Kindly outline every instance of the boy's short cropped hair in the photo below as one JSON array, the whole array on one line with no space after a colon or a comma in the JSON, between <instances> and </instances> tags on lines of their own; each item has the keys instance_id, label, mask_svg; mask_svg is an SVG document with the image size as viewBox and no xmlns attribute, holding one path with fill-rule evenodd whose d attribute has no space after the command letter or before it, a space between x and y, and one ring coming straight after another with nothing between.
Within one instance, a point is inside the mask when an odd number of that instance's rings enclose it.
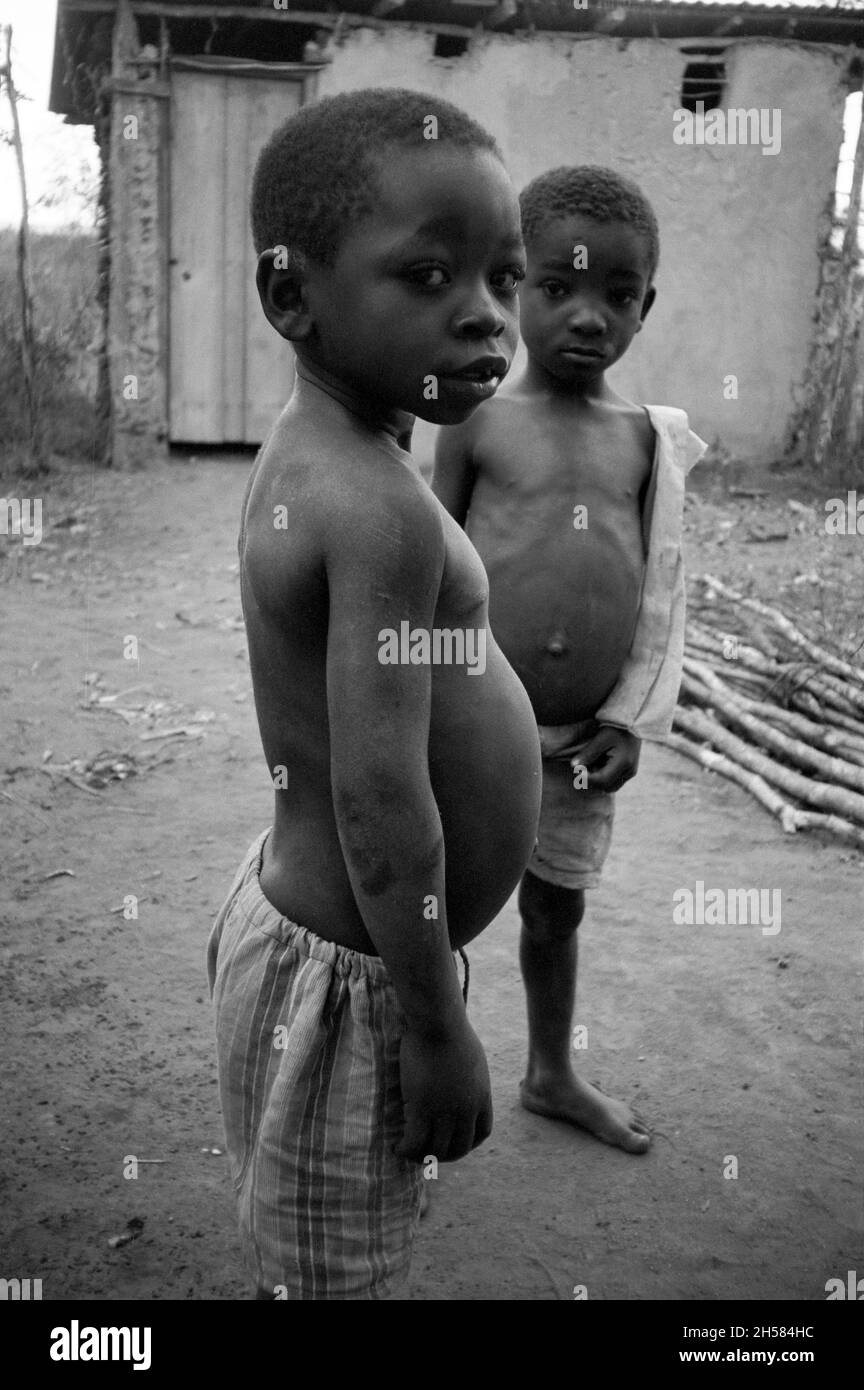
<instances>
[{"instance_id":1,"label":"boy's short cropped hair","mask_svg":"<svg viewBox=\"0 0 864 1390\"><path fill-rule=\"evenodd\" d=\"M364 89L327 98L304 107L277 128L259 155L252 182L251 221L256 254L275 246L285 246L294 264L309 260L332 266L345 233L375 207L378 161L389 146L437 148L445 144L490 151L501 160L502 156L494 138L468 115L447 101L417 91L398 89Z\"/></svg>"},{"instance_id":2,"label":"boy's short cropped hair","mask_svg":"<svg viewBox=\"0 0 864 1390\"><path fill-rule=\"evenodd\" d=\"M655 214L647 198L633 181L603 166L562 166L540 175L524 188L520 196L523 236L527 245L550 222L579 213L600 222L620 221L630 224L643 235L647 244L649 264L649 276L653 278L659 259L659 230Z\"/></svg>"}]
</instances>

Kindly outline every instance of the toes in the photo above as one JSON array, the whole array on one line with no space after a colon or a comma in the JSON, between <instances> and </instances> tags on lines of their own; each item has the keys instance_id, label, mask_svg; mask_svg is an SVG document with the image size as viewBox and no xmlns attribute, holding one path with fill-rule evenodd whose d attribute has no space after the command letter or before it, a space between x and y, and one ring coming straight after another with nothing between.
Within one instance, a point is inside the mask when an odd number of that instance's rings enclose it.
<instances>
[{"instance_id":1,"label":"toes","mask_svg":"<svg viewBox=\"0 0 864 1390\"><path fill-rule=\"evenodd\" d=\"M644 1127L636 1123L629 1125L624 1134L619 1137L618 1144L628 1152L639 1153L645 1152L651 1144L651 1135Z\"/></svg>"}]
</instances>

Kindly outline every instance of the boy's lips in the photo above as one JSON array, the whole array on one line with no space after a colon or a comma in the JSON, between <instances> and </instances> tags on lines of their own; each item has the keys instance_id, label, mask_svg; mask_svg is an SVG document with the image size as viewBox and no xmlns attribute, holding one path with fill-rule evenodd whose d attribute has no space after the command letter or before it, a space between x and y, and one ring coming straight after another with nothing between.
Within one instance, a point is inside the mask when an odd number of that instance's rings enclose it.
<instances>
[{"instance_id":1,"label":"boy's lips","mask_svg":"<svg viewBox=\"0 0 864 1390\"><path fill-rule=\"evenodd\" d=\"M475 359L466 365L442 371L438 374L445 379L484 383L493 380L499 382L505 376L509 366L508 360L500 356L486 355Z\"/></svg>"},{"instance_id":2,"label":"boy's lips","mask_svg":"<svg viewBox=\"0 0 864 1390\"><path fill-rule=\"evenodd\" d=\"M579 345L569 345L562 349L562 355L578 360L602 360L605 354L598 349Z\"/></svg>"},{"instance_id":3,"label":"boy's lips","mask_svg":"<svg viewBox=\"0 0 864 1390\"><path fill-rule=\"evenodd\" d=\"M506 358L495 356L484 356L477 359L461 368L439 372L439 377L445 384L449 394L462 397L467 403L480 402L494 395L510 366Z\"/></svg>"}]
</instances>

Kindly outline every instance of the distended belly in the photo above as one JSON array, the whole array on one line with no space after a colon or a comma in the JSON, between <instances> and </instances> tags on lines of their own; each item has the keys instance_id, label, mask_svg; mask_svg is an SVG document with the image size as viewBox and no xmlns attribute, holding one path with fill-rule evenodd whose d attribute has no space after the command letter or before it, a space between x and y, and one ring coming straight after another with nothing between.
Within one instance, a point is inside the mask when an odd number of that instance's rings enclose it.
<instances>
[{"instance_id":1,"label":"distended belly","mask_svg":"<svg viewBox=\"0 0 864 1390\"><path fill-rule=\"evenodd\" d=\"M448 926L453 946L463 945L487 926L507 900L520 879L535 843L541 784L540 752L536 723L526 691L494 643L489 644L486 673L480 676L438 670L434 684L429 749L430 776L444 831Z\"/></svg>"},{"instance_id":2,"label":"distended belly","mask_svg":"<svg viewBox=\"0 0 864 1390\"><path fill-rule=\"evenodd\" d=\"M593 716L616 682L632 642L638 611L642 570L630 557L618 566L612 556L602 572L594 568L544 566L541 572L498 575L491 571L490 623L500 648L526 687L538 724L552 725L572 722Z\"/></svg>"}]
</instances>

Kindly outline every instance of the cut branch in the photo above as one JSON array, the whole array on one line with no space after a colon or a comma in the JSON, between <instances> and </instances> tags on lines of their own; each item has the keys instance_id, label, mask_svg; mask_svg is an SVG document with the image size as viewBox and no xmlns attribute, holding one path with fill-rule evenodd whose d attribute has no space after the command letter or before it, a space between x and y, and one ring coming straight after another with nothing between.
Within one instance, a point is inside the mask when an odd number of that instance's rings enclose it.
<instances>
[{"instance_id":1,"label":"cut branch","mask_svg":"<svg viewBox=\"0 0 864 1390\"><path fill-rule=\"evenodd\" d=\"M740 696L753 714L784 725L791 733L800 735L813 745L829 753L835 753L864 767L864 738L847 731L828 726L781 706L750 699L746 696Z\"/></svg>"},{"instance_id":2,"label":"cut branch","mask_svg":"<svg viewBox=\"0 0 864 1390\"><path fill-rule=\"evenodd\" d=\"M857 689L833 674L823 671L817 673L800 661L779 664L764 656L758 649L742 643L740 637L732 633L713 633L702 625L691 625L687 640L722 658L730 667L731 659L723 656L724 644L735 643L735 666L754 672L768 680L771 689L782 689L791 692L803 688L813 694L822 702L848 716L864 715L864 690Z\"/></svg>"},{"instance_id":3,"label":"cut branch","mask_svg":"<svg viewBox=\"0 0 864 1390\"><path fill-rule=\"evenodd\" d=\"M864 770L816 748L773 727L767 721L748 710L739 696L732 691L704 664L685 657L682 685L686 692L705 704L705 698L730 723L749 735L753 742L778 754L808 771L818 773L823 779L843 785L864 794Z\"/></svg>"},{"instance_id":4,"label":"cut branch","mask_svg":"<svg viewBox=\"0 0 864 1390\"><path fill-rule=\"evenodd\" d=\"M761 778L720 753L673 732L667 737L667 744L676 751L695 761L708 770L716 772L746 789L751 795L780 820L784 833L794 833L799 830L821 830L860 849L864 849L864 830L849 821L835 815L808 811L789 805Z\"/></svg>"},{"instance_id":5,"label":"cut branch","mask_svg":"<svg viewBox=\"0 0 864 1390\"><path fill-rule=\"evenodd\" d=\"M780 611L756 599L746 597L709 574L701 576L701 582L731 601L751 610L767 620L793 644L809 656L827 671L846 680L851 680L864 690L864 672L829 650L815 643L810 639Z\"/></svg>"},{"instance_id":6,"label":"cut branch","mask_svg":"<svg viewBox=\"0 0 864 1390\"><path fill-rule=\"evenodd\" d=\"M864 796L844 788L813 780L777 764L770 758L759 752L715 720L697 709L678 707L675 713L675 724L691 737L708 742L731 759L787 794L821 810L864 825Z\"/></svg>"},{"instance_id":7,"label":"cut branch","mask_svg":"<svg viewBox=\"0 0 864 1390\"><path fill-rule=\"evenodd\" d=\"M667 736L667 745L697 762L708 770L715 771L749 791L763 806L780 819L784 832L793 834L796 829L795 809L787 804L759 775L745 769L738 763L713 750L703 743L696 743L674 731Z\"/></svg>"}]
</instances>

